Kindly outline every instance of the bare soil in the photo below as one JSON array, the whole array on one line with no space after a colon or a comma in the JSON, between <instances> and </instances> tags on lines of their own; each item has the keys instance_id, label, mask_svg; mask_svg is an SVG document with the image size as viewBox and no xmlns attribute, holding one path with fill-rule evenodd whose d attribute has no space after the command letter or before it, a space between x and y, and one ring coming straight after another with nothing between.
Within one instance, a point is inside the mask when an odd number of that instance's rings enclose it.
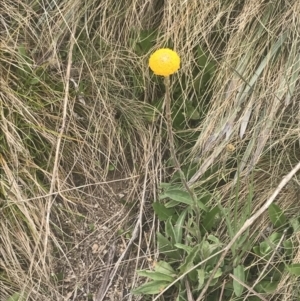
<instances>
[{"instance_id":1,"label":"bare soil","mask_svg":"<svg viewBox=\"0 0 300 301\"><path fill-rule=\"evenodd\" d=\"M132 280L135 273L136 265L136 247L134 246L129 249L121 263L116 266L116 262L125 251L133 229L137 214L137 210L134 210L132 200L127 199L131 197L129 182L120 171L109 172L106 183L92 187L81 188L83 201L85 205L81 207L80 213L69 228L71 221L64 221L66 228L68 228L67 240L64 238L68 251L65 251L65 255L61 257L53 271L53 276L57 281L57 286L63 301L95 301L132 300L132 296L130 293L132 286Z\"/></svg>"}]
</instances>

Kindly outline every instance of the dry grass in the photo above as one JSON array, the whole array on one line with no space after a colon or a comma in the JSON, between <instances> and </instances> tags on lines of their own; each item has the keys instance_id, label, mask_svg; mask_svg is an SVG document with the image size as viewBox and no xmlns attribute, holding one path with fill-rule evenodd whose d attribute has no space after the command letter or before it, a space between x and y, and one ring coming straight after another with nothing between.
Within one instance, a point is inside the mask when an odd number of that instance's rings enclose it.
<instances>
[{"instance_id":1,"label":"dry grass","mask_svg":"<svg viewBox=\"0 0 300 301\"><path fill-rule=\"evenodd\" d=\"M186 96L193 92L193 49L199 44L217 63L217 70L212 89L212 97L208 112L199 128L199 139L187 160L199 160L199 170L189 184L200 186L203 173L214 164L221 164L227 155L225 149L230 142L236 149L234 156L240 156L241 188L239 198L242 205L247 197L247 185L250 172L254 170L255 203L253 213L266 201L283 176L300 160L299 143L299 20L300 6L299 1L228 1L139 1L54 1L38 2L29 0L17 2L5 0L0 3L0 29L1 33L0 52L0 142L1 181L0 200L0 299L4 301L15 292L24 293L28 300L64 300L67 293L57 286L51 276L58 261L65 258L68 266L67 253L70 248L63 237L57 235L56 222L70 219L70 234L75 227L77 214L83 210L92 211L91 197L103 205L107 195L101 191L106 184L110 166L115 164L129 187L128 199L137 200L156 195L157 184L164 179L164 165L163 156L166 147L161 136L161 128L149 125L144 115L146 105L158 97L147 67L147 54L141 57L135 53L133 45L142 29L157 29L160 35L155 48L165 45L167 40L171 40L182 58L182 67L177 77L186 74ZM286 187L277 200L282 209L298 209L299 175ZM273 296L279 300L292 300L296 281L287 276ZM125 216L116 216L112 234L127 223ZM228 196L236 181L232 180L223 187L222 193ZM88 198L83 200L81 189L76 186L86 186ZM267 219L262 219L255 227L264 227ZM139 256L151 256L151 249L147 248L148 253Z\"/></svg>"}]
</instances>

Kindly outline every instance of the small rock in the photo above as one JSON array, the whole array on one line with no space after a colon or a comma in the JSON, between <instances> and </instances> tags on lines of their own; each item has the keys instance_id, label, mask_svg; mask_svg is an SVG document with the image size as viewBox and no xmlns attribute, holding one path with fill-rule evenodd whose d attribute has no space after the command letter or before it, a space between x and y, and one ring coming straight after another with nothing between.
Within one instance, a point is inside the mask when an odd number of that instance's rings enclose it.
<instances>
[{"instance_id":1,"label":"small rock","mask_svg":"<svg viewBox=\"0 0 300 301\"><path fill-rule=\"evenodd\" d=\"M99 245L96 243L95 242L92 246L92 254L93 254L97 253L99 249Z\"/></svg>"}]
</instances>

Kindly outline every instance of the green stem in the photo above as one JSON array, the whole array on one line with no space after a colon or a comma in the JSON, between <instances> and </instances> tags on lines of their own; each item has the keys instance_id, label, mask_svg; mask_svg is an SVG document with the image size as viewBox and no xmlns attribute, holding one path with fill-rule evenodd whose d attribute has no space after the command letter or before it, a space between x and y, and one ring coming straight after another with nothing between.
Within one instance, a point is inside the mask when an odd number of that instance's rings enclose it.
<instances>
[{"instance_id":1,"label":"green stem","mask_svg":"<svg viewBox=\"0 0 300 301\"><path fill-rule=\"evenodd\" d=\"M184 186L186 190L189 194L193 201L197 217L197 225L199 225L200 221L200 211L197 202L196 198L193 192L190 188L183 172L181 168L181 166L177 158L175 149L174 136L172 125L171 105L170 84L170 79L168 75L164 79L165 89L166 87L165 98L166 119L168 136L169 141L170 153L175 165L175 167L178 171L180 175L181 181ZM198 234L199 236L200 234L200 230ZM200 235L199 238L201 237Z\"/></svg>"}]
</instances>

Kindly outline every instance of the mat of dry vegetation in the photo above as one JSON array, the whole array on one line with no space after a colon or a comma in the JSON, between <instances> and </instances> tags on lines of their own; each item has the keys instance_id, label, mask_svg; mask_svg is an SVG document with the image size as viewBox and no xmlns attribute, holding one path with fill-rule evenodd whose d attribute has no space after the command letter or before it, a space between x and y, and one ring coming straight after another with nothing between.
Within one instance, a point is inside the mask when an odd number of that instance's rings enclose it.
<instances>
[{"instance_id":1,"label":"mat of dry vegetation","mask_svg":"<svg viewBox=\"0 0 300 301\"><path fill-rule=\"evenodd\" d=\"M239 175L240 186L238 211L242 211L248 194L249 175L254 172L255 197L253 202L253 213L262 206L285 174L300 160L299 91L300 56L299 51L300 1L216 1L183 0L83 1L18 1L2 0L0 4L0 232L0 300L77 300L141 300L141 296L133 296L130 291L142 281L135 273L137 269L150 267L157 256L154 242L157 223L151 208L151 202L157 198L157 186L166 179L166 143L162 136L162 125L148 122L147 107L162 95L150 74L147 64L149 53L171 40L182 59L181 69L175 78L185 75L185 98L194 93L193 50L199 44L216 62L216 75L211 88L212 96L207 113L196 131L198 139L185 161L199 162L197 171L188 184L195 187L203 185L203 174L212 166L216 167L218 181L224 176L222 168L229 156L241 156ZM291 217L299 207L300 186L298 174L281 193L276 201ZM134 47L142 30L156 29L160 34L150 51L143 55L137 54ZM296 300L293 291L298 282L287 274L273 295L277 300ZM236 182L236 178L227 182L218 193L224 196L222 202L230 204L230 193ZM263 217L253 227L253 233L268 226L267 218ZM293 263L300 263L299 251L293 259ZM227 240L225 230L220 227L219 232ZM295 234L293 240L299 242L300 236Z\"/></svg>"}]
</instances>

